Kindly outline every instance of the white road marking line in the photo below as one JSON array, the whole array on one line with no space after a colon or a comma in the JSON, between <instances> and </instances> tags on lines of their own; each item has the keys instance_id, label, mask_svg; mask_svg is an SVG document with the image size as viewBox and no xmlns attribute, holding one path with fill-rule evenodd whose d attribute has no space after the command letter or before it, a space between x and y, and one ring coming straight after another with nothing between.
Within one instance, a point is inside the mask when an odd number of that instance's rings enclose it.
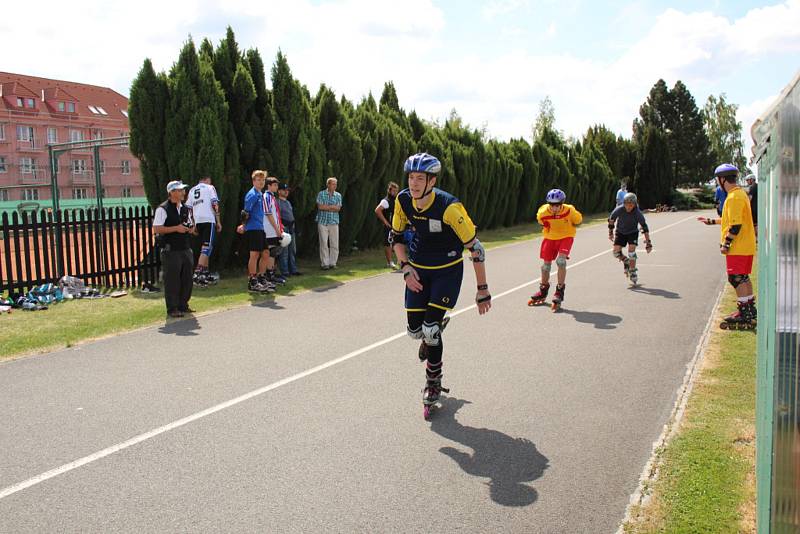
<instances>
[{"instance_id":1,"label":"white road marking line","mask_svg":"<svg viewBox=\"0 0 800 534\"><path fill-rule=\"evenodd\" d=\"M26 489L63 474L165 433L226 409L339 364L386 344L406 336L406 332L401 332L314 367L193 414L136 436L132 438L37 475L26 480L0 490L0 500ZM493 296L493 300L503 297L537 282L536 279ZM609 252L606 250L568 266L568 269L586 263ZM651 232L653 234L695 218L691 216ZM477 307L473 304L450 314L452 318Z\"/></svg>"}]
</instances>

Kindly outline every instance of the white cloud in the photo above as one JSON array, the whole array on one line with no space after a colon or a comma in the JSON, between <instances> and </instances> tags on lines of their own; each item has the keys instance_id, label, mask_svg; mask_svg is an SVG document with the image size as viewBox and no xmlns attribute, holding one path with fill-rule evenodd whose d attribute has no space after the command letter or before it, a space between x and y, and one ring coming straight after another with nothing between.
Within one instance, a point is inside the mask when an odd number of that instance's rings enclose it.
<instances>
[{"instance_id":1,"label":"white cloud","mask_svg":"<svg viewBox=\"0 0 800 534\"><path fill-rule=\"evenodd\" d=\"M491 20L499 16L508 14L524 7L528 7L530 3L528 0L494 0L490 2L483 8L482 13L485 19Z\"/></svg>"},{"instance_id":2,"label":"white cloud","mask_svg":"<svg viewBox=\"0 0 800 534\"><path fill-rule=\"evenodd\" d=\"M564 54L538 54L527 41L535 36L518 37L519 27L506 25L509 45L502 53L491 57L465 54L446 45L454 27L432 0L409 0L405 2L354 0L318 3L314 1L186 0L172 4L150 0L115 5L114 11L98 0L76 0L70 8L82 14L82 31L66 31L61 17L39 18L33 27L0 19L0 31L8 42L19 43L13 54L8 47L0 63L5 70L110 86L126 94L145 56L152 58L157 69L168 69L176 59L181 45L190 32L197 42L207 36L216 44L230 23L242 48L259 47L268 69L279 47L286 53L295 76L315 92L321 82L356 102L370 90L378 97L385 81L393 80L398 88L401 105L427 118L444 119L454 107L470 125L487 124L492 134L502 138L528 136L541 99L550 94L556 109L557 126L568 134L579 135L591 124L602 122L621 134L630 135L631 123L654 81L683 79L702 107L706 94L725 92L717 80L729 77L746 61L768 61L771 55L800 50L800 0L751 10L735 21L708 12L686 13L670 8L654 19L646 19L639 3L626 12L639 14L631 24L651 20L652 25L643 37L614 57L590 59ZM481 14L488 18L532 8L527 0L490 2ZM580 5L573 0L542 0L549 7ZM41 4L42 12L57 12L61 4L48 0ZM555 22L545 33L558 34ZM743 107L741 117L755 102Z\"/></svg>"}]
</instances>

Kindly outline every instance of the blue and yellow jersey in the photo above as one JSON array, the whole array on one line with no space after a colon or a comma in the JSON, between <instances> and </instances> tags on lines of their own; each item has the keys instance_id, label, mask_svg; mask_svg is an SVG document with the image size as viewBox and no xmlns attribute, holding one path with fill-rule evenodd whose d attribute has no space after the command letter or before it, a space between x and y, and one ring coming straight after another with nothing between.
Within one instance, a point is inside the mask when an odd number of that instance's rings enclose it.
<instances>
[{"instance_id":1,"label":"blue and yellow jersey","mask_svg":"<svg viewBox=\"0 0 800 534\"><path fill-rule=\"evenodd\" d=\"M412 242L408 244L410 263L415 267L433 269L447 267L463 261L464 245L476 238L476 228L463 206L457 198L447 192L434 188L428 206L417 207L417 201L412 198L407 188L397 195L392 222L392 227L395 232L403 232L409 223L414 229L414 236Z\"/></svg>"},{"instance_id":2,"label":"blue and yellow jersey","mask_svg":"<svg viewBox=\"0 0 800 534\"><path fill-rule=\"evenodd\" d=\"M582 223L582 214L573 206L569 204L563 204L558 214L552 214L549 204L544 204L539 209L537 213L537 220L543 227L543 235L545 239L558 240L568 237L574 237L576 234L576 226Z\"/></svg>"}]
</instances>

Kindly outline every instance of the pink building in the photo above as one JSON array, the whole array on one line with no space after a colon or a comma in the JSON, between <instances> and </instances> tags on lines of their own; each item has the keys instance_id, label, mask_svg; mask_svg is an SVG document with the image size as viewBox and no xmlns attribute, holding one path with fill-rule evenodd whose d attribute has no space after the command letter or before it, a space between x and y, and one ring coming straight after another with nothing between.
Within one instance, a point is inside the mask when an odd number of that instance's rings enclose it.
<instances>
[{"instance_id":1,"label":"pink building","mask_svg":"<svg viewBox=\"0 0 800 534\"><path fill-rule=\"evenodd\" d=\"M51 197L48 144L116 137L129 134L127 113L128 99L109 88L9 73L0 72L0 204L14 203L47 206ZM103 192L103 198L122 198L145 197L138 162L126 146L102 148L100 152ZM62 154L59 158L58 178L60 197L66 205L85 203L68 201L96 198L93 153L89 148Z\"/></svg>"}]
</instances>

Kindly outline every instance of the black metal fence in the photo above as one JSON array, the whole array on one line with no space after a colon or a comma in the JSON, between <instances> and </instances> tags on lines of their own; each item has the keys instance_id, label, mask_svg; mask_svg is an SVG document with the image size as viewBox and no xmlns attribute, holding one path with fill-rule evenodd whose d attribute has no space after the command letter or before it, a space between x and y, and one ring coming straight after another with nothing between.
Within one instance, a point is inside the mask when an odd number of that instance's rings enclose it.
<instances>
[{"instance_id":1,"label":"black metal fence","mask_svg":"<svg viewBox=\"0 0 800 534\"><path fill-rule=\"evenodd\" d=\"M160 261L151 227L153 215L150 208L131 207L127 208L116 207L102 210L94 209L27 212L7 214L3 212L0 227L0 291L23 292L35 286L50 282L56 283L63 275L77 276L89 285L100 287L133 287L157 281Z\"/></svg>"}]
</instances>

